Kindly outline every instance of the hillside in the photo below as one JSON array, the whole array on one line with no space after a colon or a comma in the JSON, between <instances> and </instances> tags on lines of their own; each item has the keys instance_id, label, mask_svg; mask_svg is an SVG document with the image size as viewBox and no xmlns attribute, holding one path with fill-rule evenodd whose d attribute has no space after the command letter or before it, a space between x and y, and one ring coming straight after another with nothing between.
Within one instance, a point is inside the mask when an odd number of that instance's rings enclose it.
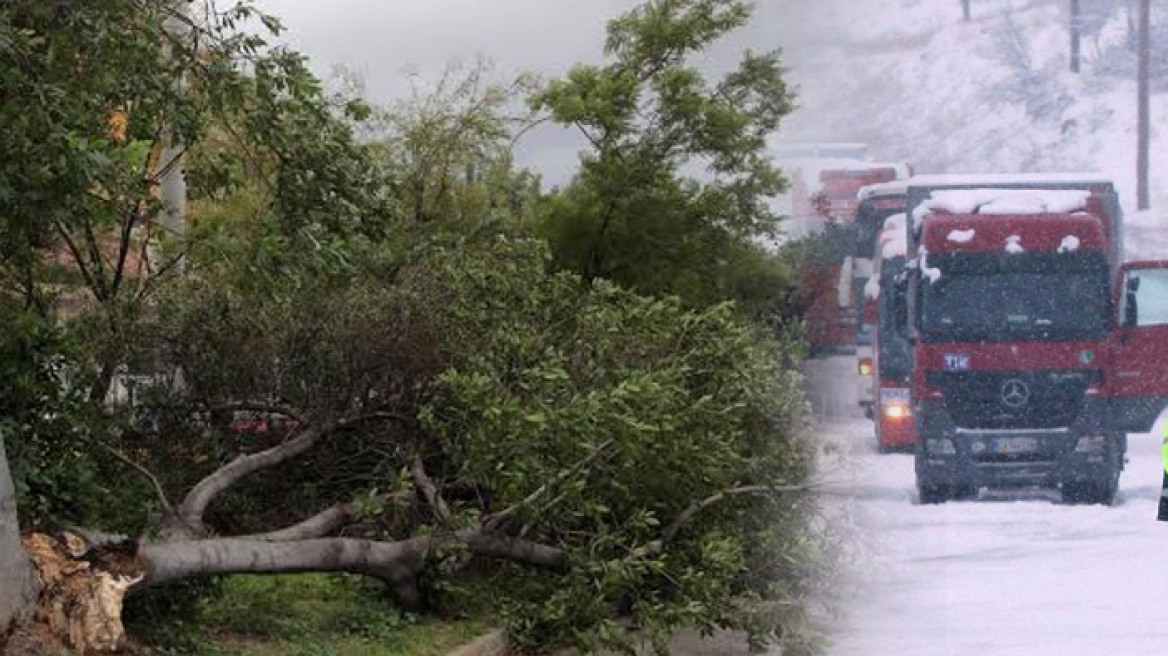
<instances>
[{"instance_id":1,"label":"hillside","mask_svg":"<svg viewBox=\"0 0 1168 656\"><path fill-rule=\"evenodd\" d=\"M790 46L791 75L800 86L800 110L784 128L785 140L867 141L877 159L910 161L919 172L938 173L1095 170L1114 178L1128 212L1128 257L1168 257L1168 239L1159 238L1158 217L1168 214L1168 160L1159 126L1168 122L1168 76L1157 66L1152 101L1152 212L1135 215L1136 108L1135 55L1131 45L1128 4L1118 0L1083 0L1085 16L1081 74L1069 73L1069 3L1065 0L975 0L972 22L962 22L960 2L933 0L827 0L806 28L817 37ZM1156 24L1153 37L1168 42L1168 29ZM1154 2L1153 15L1165 16L1158 1ZM1159 61L1168 43L1153 56Z\"/></svg>"}]
</instances>

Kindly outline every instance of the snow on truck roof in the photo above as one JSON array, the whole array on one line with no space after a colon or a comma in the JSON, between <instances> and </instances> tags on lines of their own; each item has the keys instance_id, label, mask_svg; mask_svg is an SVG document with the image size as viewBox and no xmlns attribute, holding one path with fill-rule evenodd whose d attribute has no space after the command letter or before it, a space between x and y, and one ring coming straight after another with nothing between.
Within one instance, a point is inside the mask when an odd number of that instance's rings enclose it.
<instances>
[{"instance_id":1,"label":"snow on truck roof","mask_svg":"<svg viewBox=\"0 0 1168 656\"><path fill-rule=\"evenodd\" d=\"M887 182L873 184L862 187L857 193L857 200L861 202L879 196L905 195L909 186L914 178L910 177Z\"/></svg>"},{"instance_id":2,"label":"snow on truck roof","mask_svg":"<svg viewBox=\"0 0 1168 656\"><path fill-rule=\"evenodd\" d=\"M1041 214L1068 214L1086 209L1091 192L1083 190L1061 189L1024 189L972 188L968 189L952 189L932 191L927 199L921 202L913 211L914 229L919 229L921 221L927 215L936 211L955 214L1004 215L1011 216Z\"/></svg>"},{"instance_id":3,"label":"snow on truck roof","mask_svg":"<svg viewBox=\"0 0 1168 656\"><path fill-rule=\"evenodd\" d=\"M952 189L978 187L1016 188L1049 186L1053 187L1072 186L1112 186L1112 180L1102 173L1090 172L1065 172L1059 173L1025 174L937 174L917 175L893 181L868 185L858 191L857 198L861 201L877 196L907 194L910 188L926 190L931 188Z\"/></svg>"}]
</instances>

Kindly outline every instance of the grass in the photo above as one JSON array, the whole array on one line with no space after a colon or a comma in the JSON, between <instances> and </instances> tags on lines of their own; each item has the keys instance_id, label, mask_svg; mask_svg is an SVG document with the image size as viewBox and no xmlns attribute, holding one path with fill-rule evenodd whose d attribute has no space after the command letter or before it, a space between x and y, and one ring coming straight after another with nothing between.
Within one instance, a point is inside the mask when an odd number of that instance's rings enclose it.
<instances>
[{"instance_id":1,"label":"grass","mask_svg":"<svg viewBox=\"0 0 1168 656\"><path fill-rule=\"evenodd\" d=\"M217 591L199 600L184 620L164 621L165 627L147 627L145 636L130 631L160 654L189 654L193 656L439 656L487 631L488 623L477 620L448 620L400 612L385 595L382 587L362 577L340 574L303 574L275 576L233 576L222 581Z\"/></svg>"}]
</instances>

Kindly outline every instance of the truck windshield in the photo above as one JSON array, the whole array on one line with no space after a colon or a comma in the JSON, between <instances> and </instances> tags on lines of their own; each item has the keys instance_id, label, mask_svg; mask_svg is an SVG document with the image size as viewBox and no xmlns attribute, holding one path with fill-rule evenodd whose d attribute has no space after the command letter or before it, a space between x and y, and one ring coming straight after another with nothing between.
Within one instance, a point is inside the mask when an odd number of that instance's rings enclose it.
<instances>
[{"instance_id":1,"label":"truck windshield","mask_svg":"<svg viewBox=\"0 0 1168 656\"><path fill-rule=\"evenodd\" d=\"M940 278L922 281L920 320L922 338L937 341L1061 341L1102 339L1109 323L1109 304L1108 277L1105 266L1091 266L1089 262L1080 261L1071 267L1038 267L1034 270L1021 270L1016 265L1002 271L980 266L953 266L942 268Z\"/></svg>"}]
</instances>

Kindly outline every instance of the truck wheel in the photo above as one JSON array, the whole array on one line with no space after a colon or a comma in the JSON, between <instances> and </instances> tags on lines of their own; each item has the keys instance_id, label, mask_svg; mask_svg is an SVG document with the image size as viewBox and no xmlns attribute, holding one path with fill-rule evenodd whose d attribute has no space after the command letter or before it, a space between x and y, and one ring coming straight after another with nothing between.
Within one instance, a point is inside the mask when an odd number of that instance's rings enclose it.
<instances>
[{"instance_id":1,"label":"truck wheel","mask_svg":"<svg viewBox=\"0 0 1168 656\"><path fill-rule=\"evenodd\" d=\"M1097 503L1110 506L1115 502L1119 487L1119 479L1124 466L1124 455L1122 449L1114 454L1112 466L1105 478L1097 482L1098 492Z\"/></svg>"},{"instance_id":2,"label":"truck wheel","mask_svg":"<svg viewBox=\"0 0 1168 656\"><path fill-rule=\"evenodd\" d=\"M1110 505L1114 503L1118 488L1118 475L1113 475L1104 480L1082 481L1072 481L1064 483L1062 489L1062 499L1064 503L1079 505Z\"/></svg>"},{"instance_id":3,"label":"truck wheel","mask_svg":"<svg viewBox=\"0 0 1168 656\"><path fill-rule=\"evenodd\" d=\"M937 483L918 483L918 495L921 504L928 504L928 505L944 503L953 497L952 491L948 485Z\"/></svg>"},{"instance_id":4,"label":"truck wheel","mask_svg":"<svg viewBox=\"0 0 1168 656\"><path fill-rule=\"evenodd\" d=\"M1094 487L1093 483L1086 481L1067 481L1062 484L1061 491L1061 499L1064 504L1073 505L1087 504L1091 503L1090 499L1094 496L1092 489Z\"/></svg>"},{"instance_id":5,"label":"truck wheel","mask_svg":"<svg viewBox=\"0 0 1168 656\"><path fill-rule=\"evenodd\" d=\"M955 500L966 500L975 498L978 494L978 488L971 484L963 484L954 486L951 493L951 498Z\"/></svg>"},{"instance_id":6,"label":"truck wheel","mask_svg":"<svg viewBox=\"0 0 1168 656\"><path fill-rule=\"evenodd\" d=\"M1110 466L1101 478L1086 480L1077 480L1065 482L1062 487L1062 498L1065 504L1089 504L1110 505L1114 503L1118 492L1120 475L1123 468L1123 445L1109 451Z\"/></svg>"}]
</instances>

